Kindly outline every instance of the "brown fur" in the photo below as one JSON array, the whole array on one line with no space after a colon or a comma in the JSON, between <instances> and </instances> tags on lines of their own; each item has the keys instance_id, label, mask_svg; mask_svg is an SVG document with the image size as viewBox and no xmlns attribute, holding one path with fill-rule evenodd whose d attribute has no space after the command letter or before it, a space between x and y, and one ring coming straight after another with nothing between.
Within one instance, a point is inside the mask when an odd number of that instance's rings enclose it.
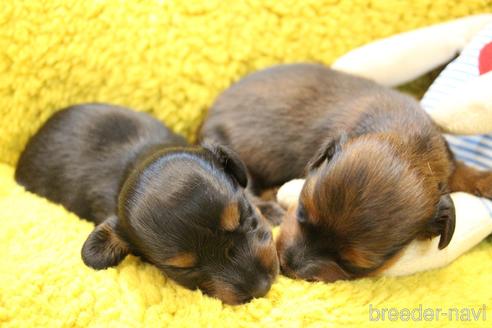
<instances>
[{"instance_id":1,"label":"brown fur","mask_svg":"<svg viewBox=\"0 0 492 328\"><path fill-rule=\"evenodd\" d=\"M361 268L366 269L373 267L376 263L372 262L370 258L370 254L366 254L363 250L357 250L354 248L350 248L345 251L343 251L342 256L343 258Z\"/></svg>"},{"instance_id":2,"label":"brown fur","mask_svg":"<svg viewBox=\"0 0 492 328\"><path fill-rule=\"evenodd\" d=\"M470 193L481 197L492 198L492 175L487 171L478 171L471 167L467 166L463 162L458 162L454 173L450 179L449 186L451 190L456 191L462 191Z\"/></svg>"},{"instance_id":3,"label":"brown fur","mask_svg":"<svg viewBox=\"0 0 492 328\"><path fill-rule=\"evenodd\" d=\"M220 224L223 229L227 231L233 231L238 228L239 225L240 215L238 207L238 203L233 202L231 203L230 203L223 209L220 220Z\"/></svg>"},{"instance_id":4,"label":"brown fur","mask_svg":"<svg viewBox=\"0 0 492 328\"><path fill-rule=\"evenodd\" d=\"M197 260L195 255L191 253L187 252L183 252L185 253L179 253L173 257L170 258L163 262L166 266L167 265L179 268L190 268L194 266L196 264Z\"/></svg>"},{"instance_id":5,"label":"brown fur","mask_svg":"<svg viewBox=\"0 0 492 328\"><path fill-rule=\"evenodd\" d=\"M306 177L306 182L295 214L286 215L277 244L282 271L288 275L304 279L329 281L365 276L377 271L413 240L441 236L439 247L444 249L450 241L454 231L454 208L448 192L462 190L488 197L492 196L492 180L490 172L482 173L455 161L438 129L414 99L365 79L334 71L320 65L296 64L276 66L250 75L229 88L217 99L202 129L201 139L212 140L227 145L237 152L246 165L252 180L252 190L259 194L263 190L276 187L294 178Z\"/></svg>"},{"instance_id":6,"label":"brown fur","mask_svg":"<svg viewBox=\"0 0 492 328\"><path fill-rule=\"evenodd\" d=\"M244 303L244 301L239 299L232 289L230 287L228 284L222 283L219 281L215 281L213 284L209 285L208 289L211 290L214 295L217 295L218 298L222 299L225 303L233 305Z\"/></svg>"},{"instance_id":7,"label":"brown fur","mask_svg":"<svg viewBox=\"0 0 492 328\"><path fill-rule=\"evenodd\" d=\"M398 252L394 255L394 256L390 258L382 265L377 269L368 273L367 276L371 276L374 277L379 275L387 269L391 267L401 258L404 253L403 250Z\"/></svg>"},{"instance_id":8,"label":"brown fur","mask_svg":"<svg viewBox=\"0 0 492 328\"><path fill-rule=\"evenodd\" d=\"M264 244L258 247L256 251L256 255L263 266L272 268L276 268L277 258L275 245L270 243L268 244Z\"/></svg>"}]
</instances>

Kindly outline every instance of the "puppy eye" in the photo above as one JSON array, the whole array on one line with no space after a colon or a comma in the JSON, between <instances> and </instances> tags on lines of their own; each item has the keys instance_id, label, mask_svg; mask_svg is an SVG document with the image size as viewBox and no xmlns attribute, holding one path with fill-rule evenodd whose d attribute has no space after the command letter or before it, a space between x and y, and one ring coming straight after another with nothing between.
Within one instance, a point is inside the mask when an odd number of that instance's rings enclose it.
<instances>
[{"instance_id":1,"label":"puppy eye","mask_svg":"<svg viewBox=\"0 0 492 328\"><path fill-rule=\"evenodd\" d=\"M301 224L306 223L307 221L307 217L306 212L304 207L300 202L297 209L297 211L296 215L297 221Z\"/></svg>"}]
</instances>

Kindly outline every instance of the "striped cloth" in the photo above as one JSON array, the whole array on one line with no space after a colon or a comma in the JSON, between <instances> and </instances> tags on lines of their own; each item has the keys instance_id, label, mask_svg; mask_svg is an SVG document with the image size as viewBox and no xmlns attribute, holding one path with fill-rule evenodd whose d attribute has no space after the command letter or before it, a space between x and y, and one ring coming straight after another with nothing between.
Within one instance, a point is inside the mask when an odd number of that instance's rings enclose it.
<instances>
[{"instance_id":1,"label":"striped cloth","mask_svg":"<svg viewBox=\"0 0 492 328\"><path fill-rule=\"evenodd\" d=\"M458 57L447 66L433 83L421 101L423 108L428 111L432 111L437 104L460 88L464 86L475 77L479 76L479 55L481 50L484 46L492 41L492 25L489 25L481 31L462 52ZM484 170L492 170L492 134L487 134L483 135L467 136L448 135L444 135L457 159L462 161L471 166ZM488 200L483 199L484 205L488 207L489 211L492 216L492 202Z\"/></svg>"}]
</instances>

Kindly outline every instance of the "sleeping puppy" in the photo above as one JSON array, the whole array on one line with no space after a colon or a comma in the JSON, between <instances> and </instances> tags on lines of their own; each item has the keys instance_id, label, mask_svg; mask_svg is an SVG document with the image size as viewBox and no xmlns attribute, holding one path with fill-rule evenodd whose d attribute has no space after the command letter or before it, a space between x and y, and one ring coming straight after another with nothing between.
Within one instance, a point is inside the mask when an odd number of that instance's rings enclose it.
<instances>
[{"instance_id":1,"label":"sleeping puppy","mask_svg":"<svg viewBox=\"0 0 492 328\"><path fill-rule=\"evenodd\" d=\"M155 265L168 276L187 288L197 288L230 304L243 303L267 293L278 271L278 260L269 226L243 192L248 180L244 166L234 153L222 146L189 147L183 138L174 134L159 122L146 114L134 112L124 108L100 104L88 104L70 107L53 115L29 142L19 160L15 179L28 190L61 204L79 216L92 221L97 225L83 245L82 258L86 265L96 269L102 269L115 266L131 253Z\"/></svg>"},{"instance_id":2,"label":"sleeping puppy","mask_svg":"<svg viewBox=\"0 0 492 328\"><path fill-rule=\"evenodd\" d=\"M306 177L306 181L301 194L298 207L285 217L277 243L282 273L289 276L309 280L331 281L355 278L374 274L396 257L401 250L413 240L440 236L439 249L446 247L452 238L455 225L454 205L448 194L453 191L463 191L492 198L492 175L488 172L481 172L455 161L438 129L413 98L381 86L371 81L332 70L320 65L308 64L278 65L250 75L228 89L217 99L201 131L202 139L215 141L232 148L247 165L256 192L281 185L294 178Z\"/></svg>"}]
</instances>

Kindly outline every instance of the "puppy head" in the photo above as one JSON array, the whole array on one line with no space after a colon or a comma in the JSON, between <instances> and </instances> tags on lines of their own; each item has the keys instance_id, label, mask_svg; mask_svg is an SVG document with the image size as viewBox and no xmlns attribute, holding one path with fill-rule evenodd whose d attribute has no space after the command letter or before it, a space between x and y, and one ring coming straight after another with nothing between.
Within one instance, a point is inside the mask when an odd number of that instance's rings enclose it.
<instances>
[{"instance_id":1,"label":"puppy head","mask_svg":"<svg viewBox=\"0 0 492 328\"><path fill-rule=\"evenodd\" d=\"M252 206L243 189L248 182L244 166L234 154L225 148L217 146L202 148L173 149L159 152L149 157L125 182L119 197L119 218L111 218L101 224L91 233L82 250L83 258L86 264L97 269L117 265L129 252L137 255L158 267L168 276L187 288L201 290L230 304L244 303L255 297L261 297L267 293L278 271L278 262L270 227L257 209Z\"/></svg>"},{"instance_id":2,"label":"puppy head","mask_svg":"<svg viewBox=\"0 0 492 328\"><path fill-rule=\"evenodd\" d=\"M340 141L330 144L310 163L308 174L296 208L290 211L281 228L281 232L277 242L281 268L286 275L307 280L319 280L329 282L341 279L349 279L373 274L413 239L441 235L440 249L448 245L454 230L454 207L449 195L443 191L435 176L431 178L421 173L420 168L410 165L408 159L395 150L395 143L368 136L355 139L346 142Z\"/></svg>"}]
</instances>

